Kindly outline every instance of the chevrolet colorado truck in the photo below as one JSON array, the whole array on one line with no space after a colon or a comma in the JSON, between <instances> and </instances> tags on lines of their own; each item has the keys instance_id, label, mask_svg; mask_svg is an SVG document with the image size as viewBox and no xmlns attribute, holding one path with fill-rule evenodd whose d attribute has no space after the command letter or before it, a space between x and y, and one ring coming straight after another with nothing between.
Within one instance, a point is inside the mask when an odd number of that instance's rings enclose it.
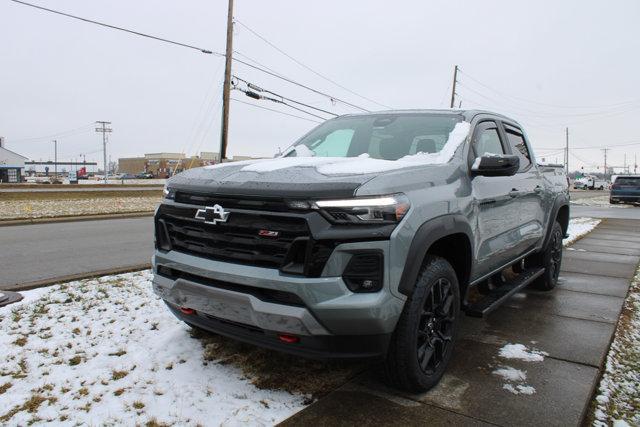
<instances>
[{"instance_id":1,"label":"chevrolet colorado truck","mask_svg":"<svg viewBox=\"0 0 640 427\"><path fill-rule=\"evenodd\" d=\"M168 180L164 200L155 213L154 292L165 301L172 313L189 325L253 344L310 357L377 357L384 361L384 373L393 386L410 391L428 390L438 382L451 358L462 314L483 317L527 284L548 292L556 286L562 258L562 241L569 223L568 181L560 168L538 165L524 130L516 121L491 112L452 110L405 110L341 116L323 123L305 135L277 158L220 164L185 171Z\"/></svg>"}]
</instances>

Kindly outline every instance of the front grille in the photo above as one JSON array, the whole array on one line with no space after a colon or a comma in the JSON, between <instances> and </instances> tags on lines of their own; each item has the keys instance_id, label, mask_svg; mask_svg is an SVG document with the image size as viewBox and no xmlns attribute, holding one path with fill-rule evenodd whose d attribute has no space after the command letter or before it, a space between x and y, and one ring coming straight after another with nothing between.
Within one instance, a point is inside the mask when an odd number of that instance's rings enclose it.
<instances>
[{"instance_id":1,"label":"front grille","mask_svg":"<svg viewBox=\"0 0 640 427\"><path fill-rule=\"evenodd\" d=\"M310 234L305 218L277 215L258 212L231 212L226 222L220 222L214 225L195 218L197 208L191 208L161 205L156 218L157 241L160 248L167 246L174 250L216 260L230 261L249 265L272 268L282 267L293 240L302 238L307 240ZM261 230L275 232L278 236L259 236Z\"/></svg>"},{"instance_id":2,"label":"front grille","mask_svg":"<svg viewBox=\"0 0 640 427\"><path fill-rule=\"evenodd\" d=\"M188 204L199 206L212 206L215 204L223 205L226 209L245 209L266 211L279 212L290 210L284 200L278 199L257 199L246 197L241 199L229 197L203 194L182 191L178 190L175 195L175 201L179 203Z\"/></svg>"}]
</instances>

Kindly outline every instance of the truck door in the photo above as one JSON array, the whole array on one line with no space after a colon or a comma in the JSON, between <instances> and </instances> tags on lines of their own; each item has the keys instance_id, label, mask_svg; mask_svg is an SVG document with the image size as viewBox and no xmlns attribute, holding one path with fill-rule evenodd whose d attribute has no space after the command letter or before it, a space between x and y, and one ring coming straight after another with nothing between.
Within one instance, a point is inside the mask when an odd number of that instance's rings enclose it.
<instances>
[{"instance_id":1,"label":"truck door","mask_svg":"<svg viewBox=\"0 0 640 427\"><path fill-rule=\"evenodd\" d=\"M515 244L514 231L519 227L518 208L511 194L513 188L512 177L496 176L498 177L473 176L471 181L477 227L475 246L477 263L473 275L477 277L487 274L507 262L511 253L510 248ZM472 138L471 154L474 159L485 154L504 154L508 152L505 137L495 121L483 121L476 125Z\"/></svg>"},{"instance_id":2,"label":"truck door","mask_svg":"<svg viewBox=\"0 0 640 427\"><path fill-rule=\"evenodd\" d=\"M512 187L511 191L512 201L516 205L517 231L514 236L516 240L512 242L515 251L521 254L533 248L543 236L544 230L546 206L550 206L551 200L544 200L544 197L548 197L548 192L544 191L544 182L540 172L532 157L529 145L521 129L514 125L502 122L503 131L511 153L517 155L520 160L520 167L518 173L511 178Z\"/></svg>"}]
</instances>

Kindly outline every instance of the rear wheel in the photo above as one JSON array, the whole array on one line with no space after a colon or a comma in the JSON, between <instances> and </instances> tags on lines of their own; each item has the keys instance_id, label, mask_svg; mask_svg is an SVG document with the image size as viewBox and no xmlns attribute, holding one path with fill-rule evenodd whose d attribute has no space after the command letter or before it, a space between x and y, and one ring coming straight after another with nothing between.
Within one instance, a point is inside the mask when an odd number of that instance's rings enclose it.
<instances>
[{"instance_id":1,"label":"rear wheel","mask_svg":"<svg viewBox=\"0 0 640 427\"><path fill-rule=\"evenodd\" d=\"M545 267L545 272L533 282L533 286L538 289L547 291L553 289L557 284L561 266L563 245L563 231L561 226L557 221L554 222L550 237L544 249L540 252L529 257L526 264L531 267Z\"/></svg>"},{"instance_id":2,"label":"rear wheel","mask_svg":"<svg viewBox=\"0 0 640 427\"><path fill-rule=\"evenodd\" d=\"M610 204L618 204L619 202L620 201L615 201L611 199L609 201Z\"/></svg>"},{"instance_id":3,"label":"rear wheel","mask_svg":"<svg viewBox=\"0 0 640 427\"><path fill-rule=\"evenodd\" d=\"M435 386L442 376L451 357L455 339L460 311L460 295L457 277L451 265L444 258L428 256L417 279L413 293L407 300L391 341L385 362L385 372L388 382L393 386L411 392L423 392Z\"/></svg>"}]
</instances>

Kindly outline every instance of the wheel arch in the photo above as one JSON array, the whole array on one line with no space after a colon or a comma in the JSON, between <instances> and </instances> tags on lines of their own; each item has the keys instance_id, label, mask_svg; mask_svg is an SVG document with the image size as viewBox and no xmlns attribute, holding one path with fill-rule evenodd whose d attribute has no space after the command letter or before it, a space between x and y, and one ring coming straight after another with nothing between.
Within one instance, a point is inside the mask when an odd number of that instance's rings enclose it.
<instances>
[{"instance_id":1,"label":"wheel arch","mask_svg":"<svg viewBox=\"0 0 640 427\"><path fill-rule=\"evenodd\" d=\"M554 222L558 221L562 228L564 235L567 235L570 216L570 212L569 201L564 197L558 197L555 201L549 219L549 223L547 224L545 236L543 243L542 248L546 247L548 241L551 235L552 228Z\"/></svg>"},{"instance_id":2,"label":"wheel arch","mask_svg":"<svg viewBox=\"0 0 640 427\"><path fill-rule=\"evenodd\" d=\"M471 272L473 253L473 233L467 219L461 215L445 215L428 221L421 225L417 231L410 246L397 291L407 296L412 294L420 269L427 255L435 255L446 259L453 267L459 282L461 295L465 294L468 285Z\"/></svg>"}]
</instances>

